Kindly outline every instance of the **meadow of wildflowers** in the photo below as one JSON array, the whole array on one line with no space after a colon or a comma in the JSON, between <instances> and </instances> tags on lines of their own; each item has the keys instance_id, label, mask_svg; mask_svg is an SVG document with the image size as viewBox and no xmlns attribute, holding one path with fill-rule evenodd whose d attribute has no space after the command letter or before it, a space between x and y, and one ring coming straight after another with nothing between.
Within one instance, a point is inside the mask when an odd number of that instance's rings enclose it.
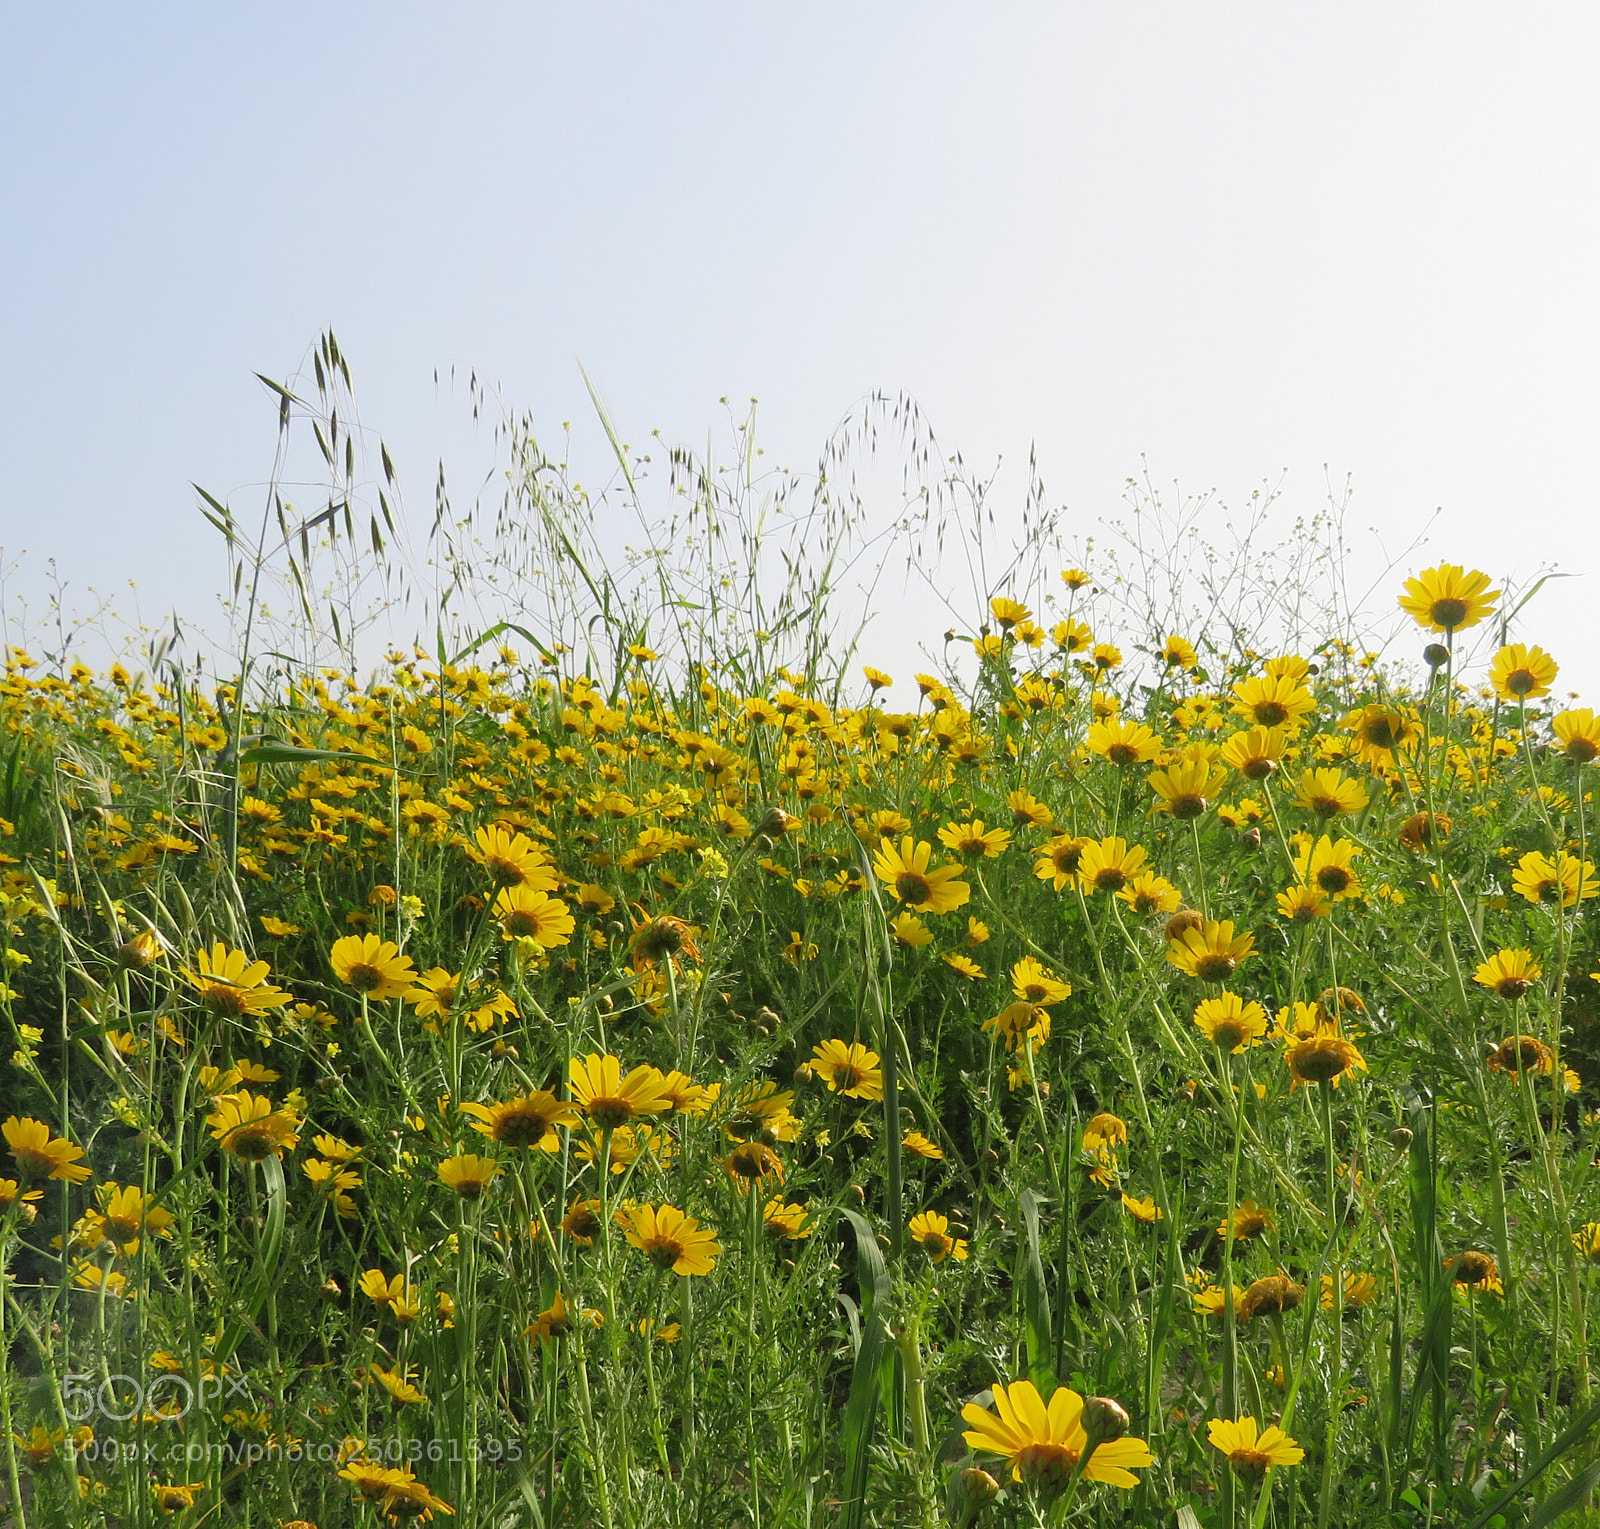
<instances>
[{"instance_id":1,"label":"meadow of wildflowers","mask_svg":"<svg viewBox=\"0 0 1600 1529\"><path fill-rule=\"evenodd\" d=\"M1110 600L1089 569L1062 572L1058 621L998 594L964 638L970 675L782 672L752 686L734 661L672 665L635 639L603 670L533 633L465 655L394 651L375 676L301 666L244 686L165 671L53 669L12 647L0 683L0 1012L5 1016L0 1522L9 1525L569 1525L1526 1525L1584 1521L1600 1469L1591 1344L1600 1261L1596 873L1587 836L1600 718L1551 698L1557 667L1539 648L1503 642L1487 667L1459 660L1460 635L1501 621L1501 595L1485 575L1442 563L1393 591L1417 628L1413 668L1380 666L1347 640L1223 657L1200 630L1173 633L1135 669L1098 626Z\"/></svg>"}]
</instances>

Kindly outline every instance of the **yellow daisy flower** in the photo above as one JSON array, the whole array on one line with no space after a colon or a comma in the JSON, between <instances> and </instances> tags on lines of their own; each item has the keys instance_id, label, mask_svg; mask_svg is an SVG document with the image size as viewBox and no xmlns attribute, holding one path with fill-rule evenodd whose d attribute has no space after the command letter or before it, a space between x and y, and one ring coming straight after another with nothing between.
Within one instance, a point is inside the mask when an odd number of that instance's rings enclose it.
<instances>
[{"instance_id":1,"label":"yellow daisy flower","mask_svg":"<svg viewBox=\"0 0 1600 1529\"><path fill-rule=\"evenodd\" d=\"M638 1066L623 1077L619 1059L610 1055L590 1054L586 1059L573 1058L569 1065L569 1079L573 1094L592 1125L599 1130L612 1130L638 1117L663 1113L671 1109L671 1099L662 1074L653 1066Z\"/></svg>"},{"instance_id":2,"label":"yellow daisy flower","mask_svg":"<svg viewBox=\"0 0 1600 1529\"><path fill-rule=\"evenodd\" d=\"M668 1204L657 1207L646 1204L627 1208L621 1214L628 1242L643 1252L657 1268L685 1275L704 1275L710 1273L721 1250L714 1231Z\"/></svg>"},{"instance_id":3,"label":"yellow daisy flower","mask_svg":"<svg viewBox=\"0 0 1600 1529\"><path fill-rule=\"evenodd\" d=\"M1057 977L1033 957L1024 957L1014 965L1011 972L1013 991L1018 998L1037 1005L1046 1005L1060 1002L1070 996L1073 990L1070 983Z\"/></svg>"},{"instance_id":4,"label":"yellow daisy flower","mask_svg":"<svg viewBox=\"0 0 1600 1529\"><path fill-rule=\"evenodd\" d=\"M0 1129L24 1180L44 1177L80 1184L90 1177L92 1169L76 1161L84 1156L83 1150L64 1138L52 1138L49 1127L38 1120L13 1115L6 1120Z\"/></svg>"},{"instance_id":5,"label":"yellow daisy flower","mask_svg":"<svg viewBox=\"0 0 1600 1529\"><path fill-rule=\"evenodd\" d=\"M873 864L874 872L899 900L919 912L938 914L951 911L967 902L970 896L970 886L959 879L960 866L949 865L929 870L932 845L904 836L898 849L887 839L883 840Z\"/></svg>"},{"instance_id":6,"label":"yellow daisy flower","mask_svg":"<svg viewBox=\"0 0 1600 1529\"><path fill-rule=\"evenodd\" d=\"M962 1410L962 1419L971 1426L962 1437L973 1451L1001 1456L1012 1464L1012 1478L1046 1494L1062 1491L1091 1445L1084 1423L1084 1400L1078 1392L1064 1386L1055 1390L1047 1405L1031 1381L1021 1380L993 1388L994 1412L969 1402ZM1138 1486L1138 1478L1131 1473L1156 1463L1145 1440L1126 1436L1099 1443L1083 1464L1082 1478L1129 1489Z\"/></svg>"},{"instance_id":7,"label":"yellow daisy flower","mask_svg":"<svg viewBox=\"0 0 1600 1529\"><path fill-rule=\"evenodd\" d=\"M1234 993L1225 992L1200 1001L1194 1012L1194 1022L1204 1035L1220 1050L1240 1055L1246 1048L1260 1045L1267 1032L1268 1026L1266 1012L1257 1001L1246 1002Z\"/></svg>"},{"instance_id":8,"label":"yellow daisy flower","mask_svg":"<svg viewBox=\"0 0 1600 1529\"><path fill-rule=\"evenodd\" d=\"M374 934L346 936L335 942L330 951L330 963L337 979L376 1001L402 997L418 981L418 974L410 957L401 953L397 945Z\"/></svg>"},{"instance_id":9,"label":"yellow daisy flower","mask_svg":"<svg viewBox=\"0 0 1600 1529\"><path fill-rule=\"evenodd\" d=\"M575 927L575 921L565 902L524 884L500 888L489 911L499 922L506 939L530 939L542 950L568 943Z\"/></svg>"},{"instance_id":10,"label":"yellow daisy flower","mask_svg":"<svg viewBox=\"0 0 1600 1529\"><path fill-rule=\"evenodd\" d=\"M1542 969L1527 948L1502 949L1477 966L1473 980L1510 1002L1524 997L1542 974Z\"/></svg>"},{"instance_id":11,"label":"yellow daisy flower","mask_svg":"<svg viewBox=\"0 0 1600 1529\"><path fill-rule=\"evenodd\" d=\"M830 1092L840 1092L846 1097L868 1100L881 1100L883 1084L879 1056L859 1043L847 1043L838 1039L831 1039L814 1048L812 1065L822 1076Z\"/></svg>"},{"instance_id":12,"label":"yellow daisy flower","mask_svg":"<svg viewBox=\"0 0 1600 1529\"><path fill-rule=\"evenodd\" d=\"M1235 937L1233 921L1205 921L1183 928L1169 942L1167 959L1180 970L1201 980L1215 983L1227 980L1254 951L1254 935L1247 933Z\"/></svg>"},{"instance_id":13,"label":"yellow daisy flower","mask_svg":"<svg viewBox=\"0 0 1600 1529\"><path fill-rule=\"evenodd\" d=\"M922 1247L932 1263L939 1264L952 1257L957 1262L968 1260L968 1246L967 1241L949 1236L949 1220L936 1211L925 1211L913 1217L908 1225L911 1238Z\"/></svg>"},{"instance_id":14,"label":"yellow daisy flower","mask_svg":"<svg viewBox=\"0 0 1600 1529\"><path fill-rule=\"evenodd\" d=\"M298 1142L298 1116L292 1112L276 1110L268 1098L242 1091L220 1095L215 1101L216 1109L204 1122L224 1150L246 1161L256 1162L294 1148Z\"/></svg>"},{"instance_id":15,"label":"yellow daisy flower","mask_svg":"<svg viewBox=\"0 0 1600 1529\"><path fill-rule=\"evenodd\" d=\"M438 1179L464 1200L476 1200L484 1196L493 1180L503 1170L494 1159L472 1154L462 1154L440 1161L437 1170Z\"/></svg>"},{"instance_id":16,"label":"yellow daisy flower","mask_svg":"<svg viewBox=\"0 0 1600 1529\"><path fill-rule=\"evenodd\" d=\"M1490 589L1490 576L1475 570L1469 572L1459 565L1442 564L1405 581L1404 590L1398 602L1401 609L1412 616L1425 630L1451 632L1475 626L1498 602L1500 591Z\"/></svg>"},{"instance_id":17,"label":"yellow daisy flower","mask_svg":"<svg viewBox=\"0 0 1600 1529\"><path fill-rule=\"evenodd\" d=\"M1489 679L1496 695L1503 701L1520 703L1547 695L1557 676L1558 666L1550 656L1537 646L1529 648L1521 644L1510 644L1500 649L1491 664Z\"/></svg>"},{"instance_id":18,"label":"yellow daisy flower","mask_svg":"<svg viewBox=\"0 0 1600 1529\"><path fill-rule=\"evenodd\" d=\"M1233 1471L1247 1480L1260 1480L1268 1469L1277 1466L1298 1464L1304 1459L1304 1452L1291 1437L1275 1426L1261 1429L1254 1417L1245 1416L1235 1421L1213 1418L1208 1423L1208 1441L1225 1454Z\"/></svg>"},{"instance_id":19,"label":"yellow daisy flower","mask_svg":"<svg viewBox=\"0 0 1600 1529\"><path fill-rule=\"evenodd\" d=\"M1096 841L1089 841L1082 849L1077 872L1079 883L1088 892L1118 892L1143 870L1147 859L1146 850L1137 846L1130 847L1121 837L1112 836Z\"/></svg>"},{"instance_id":20,"label":"yellow daisy flower","mask_svg":"<svg viewBox=\"0 0 1600 1529\"><path fill-rule=\"evenodd\" d=\"M209 952L201 950L196 957L197 972L184 971L185 978L200 993L203 1004L215 1014L237 1016L261 1014L290 1003L290 994L265 981L271 969L269 964L217 942Z\"/></svg>"}]
</instances>

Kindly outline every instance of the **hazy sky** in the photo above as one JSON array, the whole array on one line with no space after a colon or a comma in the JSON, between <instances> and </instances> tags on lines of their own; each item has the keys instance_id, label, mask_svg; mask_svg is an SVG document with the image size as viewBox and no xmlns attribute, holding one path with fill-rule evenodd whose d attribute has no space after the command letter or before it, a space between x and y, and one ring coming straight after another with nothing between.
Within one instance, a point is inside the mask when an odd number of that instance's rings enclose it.
<instances>
[{"instance_id":1,"label":"hazy sky","mask_svg":"<svg viewBox=\"0 0 1600 1529\"><path fill-rule=\"evenodd\" d=\"M196 514L189 479L251 505L272 461L273 415L251 373L288 374L329 325L353 362L365 420L388 439L413 507L428 508L439 454L477 469L461 391L434 387L434 370L473 369L551 429L587 411L580 358L630 437L703 442L722 396L758 396L769 456L803 466L843 414L874 388L911 394L969 463L1037 458L1050 493L1090 532L1137 472L1236 504L1286 471L1286 504L1309 512L1352 477L1353 519L1398 551L1442 508L1412 568L1448 559L1525 581L1551 562L1582 576L1547 586L1514 635L1553 651L1567 686L1600 693L1589 609L1600 595L1594 424L1600 397L1595 251L1600 242L1600 9L1586 5L932 3L444 5L277 2L12 8L1 58L0 547L27 555L9 590L38 594L49 557L75 589L137 584L147 619L172 605L202 618L223 575L220 545Z\"/></svg>"}]
</instances>

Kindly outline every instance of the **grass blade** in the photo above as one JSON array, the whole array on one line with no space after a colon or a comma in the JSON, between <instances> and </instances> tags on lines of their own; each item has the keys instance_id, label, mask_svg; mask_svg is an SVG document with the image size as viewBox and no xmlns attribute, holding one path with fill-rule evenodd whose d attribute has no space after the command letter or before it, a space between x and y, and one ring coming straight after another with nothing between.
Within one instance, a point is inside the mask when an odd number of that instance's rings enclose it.
<instances>
[{"instance_id":1,"label":"grass blade","mask_svg":"<svg viewBox=\"0 0 1600 1529\"><path fill-rule=\"evenodd\" d=\"M865 1220L853 1211L842 1212L853 1230L856 1245L858 1278L861 1294L861 1336L854 1363L842 1430L844 1476L840 1491L841 1507L839 1522L841 1529L864 1529L872 1444L885 1367L882 1361L893 1353L883 1315L889 1296L889 1278L874 1234Z\"/></svg>"}]
</instances>

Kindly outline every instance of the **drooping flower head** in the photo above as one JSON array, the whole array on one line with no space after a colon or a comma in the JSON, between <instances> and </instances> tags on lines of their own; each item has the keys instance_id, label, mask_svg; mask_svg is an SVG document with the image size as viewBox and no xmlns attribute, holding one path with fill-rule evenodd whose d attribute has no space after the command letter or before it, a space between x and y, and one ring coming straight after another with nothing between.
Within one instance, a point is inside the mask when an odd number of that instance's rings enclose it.
<instances>
[{"instance_id":1,"label":"drooping flower head","mask_svg":"<svg viewBox=\"0 0 1600 1529\"><path fill-rule=\"evenodd\" d=\"M1304 1298L1305 1288L1279 1272L1254 1281L1247 1289L1238 1306L1240 1320L1248 1320L1257 1315L1281 1315L1296 1308Z\"/></svg>"},{"instance_id":2,"label":"drooping flower head","mask_svg":"<svg viewBox=\"0 0 1600 1529\"><path fill-rule=\"evenodd\" d=\"M564 1235L585 1246L590 1245L603 1229L603 1223L601 1219L602 1207L600 1200L593 1198L580 1198L572 1202L559 1225Z\"/></svg>"},{"instance_id":3,"label":"drooping flower head","mask_svg":"<svg viewBox=\"0 0 1600 1529\"><path fill-rule=\"evenodd\" d=\"M1128 1129L1125 1121L1108 1111L1095 1114L1086 1124L1081 1139L1081 1150L1097 1155L1112 1151L1128 1142Z\"/></svg>"},{"instance_id":4,"label":"drooping flower head","mask_svg":"<svg viewBox=\"0 0 1600 1529\"><path fill-rule=\"evenodd\" d=\"M183 1484L153 1483L151 1489L154 1502L159 1511L169 1513L177 1512L194 1507L197 1496L207 1488L204 1482Z\"/></svg>"},{"instance_id":5,"label":"drooping flower head","mask_svg":"<svg viewBox=\"0 0 1600 1529\"><path fill-rule=\"evenodd\" d=\"M1453 826L1452 821L1447 815L1421 811L1407 816L1401 823L1397 836L1401 845L1412 852L1418 852L1449 840Z\"/></svg>"},{"instance_id":6,"label":"drooping flower head","mask_svg":"<svg viewBox=\"0 0 1600 1529\"><path fill-rule=\"evenodd\" d=\"M1291 1092L1309 1084L1327 1083L1336 1088L1344 1075L1353 1069L1367 1070L1367 1065L1359 1049L1340 1033L1337 1018L1319 1022L1312 1035L1294 1040L1286 1049L1285 1058L1291 1077Z\"/></svg>"},{"instance_id":7,"label":"drooping flower head","mask_svg":"<svg viewBox=\"0 0 1600 1529\"><path fill-rule=\"evenodd\" d=\"M1524 1071L1547 1074L1553 1070L1554 1058L1550 1047L1533 1035L1520 1034L1506 1037L1490 1052L1489 1066L1492 1070L1506 1072L1518 1077Z\"/></svg>"},{"instance_id":8,"label":"drooping flower head","mask_svg":"<svg viewBox=\"0 0 1600 1529\"><path fill-rule=\"evenodd\" d=\"M1218 1237L1225 1239L1231 1230L1234 1241L1248 1240L1276 1227L1272 1211L1258 1205L1251 1199L1245 1199L1233 1212L1231 1218L1225 1217L1216 1230Z\"/></svg>"},{"instance_id":9,"label":"drooping flower head","mask_svg":"<svg viewBox=\"0 0 1600 1529\"><path fill-rule=\"evenodd\" d=\"M82 1183L91 1176L91 1168L76 1161L84 1156L83 1150L65 1138L53 1138L47 1125L33 1118L10 1116L0 1128L23 1179L46 1178Z\"/></svg>"},{"instance_id":10,"label":"drooping flower head","mask_svg":"<svg viewBox=\"0 0 1600 1529\"><path fill-rule=\"evenodd\" d=\"M1500 1277L1496 1260L1490 1255L1479 1250L1467 1249L1446 1260L1445 1269L1454 1284L1470 1288L1479 1288L1503 1294L1503 1284Z\"/></svg>"},{"instance_id":11,"label":"drooping flower head","mask_svg":"<svg viewBox=\"0 0 1600 1529\"><path fill-rule=\"evenodd\" d=\"M1047 1009L1023 999L1006 1006L1000 1013L985 1021L981 1027L1003 1041L1008 1050L1016 1050L1031 1044L1036 1046L1047 1040L1051 1032L1051 1019Z\"/></svg>"},{"instance_id":12,"label":"drooping flower head","mask_svg":"<svg viewBox=\"0 0 1600 1529\"><path fill-rule=\"evenodd\" d=\"M747 1141L736 1146L723 1162L724 1169L742 1193L752 1185L763 1186L770 1177L781 1184L785 1176L782 1161L773 1149L759 1141Z\"/></svg>"},{"instance_id":13,"label":"drooping flower head","mask_svg":"<svg viewBox=\"0 0 1600 1529\"><path fill-rule=\"evenodd\" d=\"M700 951L694 939L691 927L680 917L663 914L646 920L635 927L629 944L635 970L652 967L664 960L681 958L692 961L700 960Z\"/></svg>"}]
</instances>

